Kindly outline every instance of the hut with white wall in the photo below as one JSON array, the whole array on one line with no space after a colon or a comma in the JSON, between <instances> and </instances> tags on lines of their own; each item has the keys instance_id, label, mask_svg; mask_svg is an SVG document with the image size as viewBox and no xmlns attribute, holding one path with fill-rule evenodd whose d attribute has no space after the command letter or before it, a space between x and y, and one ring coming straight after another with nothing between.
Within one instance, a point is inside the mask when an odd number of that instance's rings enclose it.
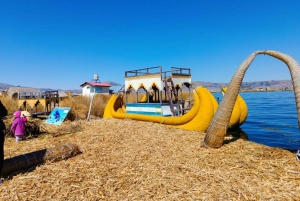
<instances>
[{"instance_id":1,"label":"hut with white wall","mask_svg":"<svg viewBox=\"0 0 300 201\"><path fill-rule=\"evenodd\" d=\"M109 88L112 86L109 84L104 82L100 82L98 74L94 74L94 76L93 78L90 82L86 82L80 85L82 88L82 95L85 96L90 96L90 97L96 94L109 94Z\"/></svg>"},{"instance_id":2,"label":"hut with white wall","mask_svg":"<svg viewBox=\"0 0 300 201\"><path fill-rule=\"evenodd\" d=\"M82 95L85 96L93 96L95 94L109 94L109 89L111 85L108 84L103 82L86 82L79 86L83 87L82 88Z\"/></svg>"}]
</instances>

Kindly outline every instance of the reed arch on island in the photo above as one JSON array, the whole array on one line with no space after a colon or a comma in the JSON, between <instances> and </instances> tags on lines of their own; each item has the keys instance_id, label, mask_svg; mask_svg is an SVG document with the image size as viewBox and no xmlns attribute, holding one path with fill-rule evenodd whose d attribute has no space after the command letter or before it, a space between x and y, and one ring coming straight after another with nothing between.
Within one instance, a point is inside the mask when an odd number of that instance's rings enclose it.
<instances>
[{"instance_id":1,"label":"reed arch on island","mask_svg":"<svg viewBox=\"0 0 300 201\"><path fill-rule=\"evenodd\" d=\"M295 95L297 111L298 119L298 125L300 128L300 68L296 60L290 56L286 54L277 51L269 50L264 50L260 51L256 51L246 58L236 71L231 80L228 87L223 99L218 108L209 126L206 134L204 139L202 143L203 146L213 148L218 148L222 146L224 141L224 138L227 132L228 126L233 108L235 103L245 74L250 65L257 55L262 54L266 54L270 56L274 57L284 62L287 66L290 72L291 77Z\"/></svg>"}]
</instances>

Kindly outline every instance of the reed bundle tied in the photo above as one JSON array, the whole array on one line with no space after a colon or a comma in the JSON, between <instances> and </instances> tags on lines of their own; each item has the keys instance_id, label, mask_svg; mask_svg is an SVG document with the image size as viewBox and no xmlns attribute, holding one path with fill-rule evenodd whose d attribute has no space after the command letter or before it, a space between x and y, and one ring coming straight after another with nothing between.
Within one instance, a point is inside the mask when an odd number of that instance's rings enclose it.
<instances>
[{"instance_id":1,"label":"reed bundle tied","mask_svg":"<svg viewBox=\"0 0 300 201\"><path fill-rule=\"evenodd\" d=\"M3 168L1 172L2 175L8 175L14 173L18 171L24 171L27 169L33 168L37 165L39 165L47 161L49 161L53 162L66 159L76 155L80 153L78 146L70 144L65 144L59 146L27 153L17 156L10 158L4 160L4 163Z\"/></svg>"},{"instance_id":2,"label":"reed bundle tied","mask_svg":"<svg viewBox=\"0 0 300 201\"><path fill-rule=\"evenodd\" d=\"M47 134L16 144L13 138L7 138L5 144L5 158L11 157L39 149L43 149L61 144L69 143L78 145L82 153L74 157L54 163L47 162L31 171L5 178L0 191L0 200L296 200L300 198L300 164L296 159L294 153L283 149L268 147L230 136L225 137L225 145L218 149L207 149L200 146L205 134L194 131L187 131L149 122L141 122L129 120L117 120L101 119L87 122L81 121L81 131L59 136L55 138L51 135Z\"/></svg>"}]
</instances>

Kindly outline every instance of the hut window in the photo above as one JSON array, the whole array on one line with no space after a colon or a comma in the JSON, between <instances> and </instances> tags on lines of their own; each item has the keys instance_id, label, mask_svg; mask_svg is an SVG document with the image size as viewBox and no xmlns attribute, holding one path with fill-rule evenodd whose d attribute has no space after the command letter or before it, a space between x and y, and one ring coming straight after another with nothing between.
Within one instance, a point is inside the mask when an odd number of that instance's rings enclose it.
<instances>
[{"instance_id":1,"label":"hut window","mask_svg":"<svg viewBox=\"0 0 300 201\"><path fill-rule=\"evenodd\" d=\"M95 91L97 92L95 93L101 93L102 91L102 87L97 87Z\"/></svg>"}]
</instances>

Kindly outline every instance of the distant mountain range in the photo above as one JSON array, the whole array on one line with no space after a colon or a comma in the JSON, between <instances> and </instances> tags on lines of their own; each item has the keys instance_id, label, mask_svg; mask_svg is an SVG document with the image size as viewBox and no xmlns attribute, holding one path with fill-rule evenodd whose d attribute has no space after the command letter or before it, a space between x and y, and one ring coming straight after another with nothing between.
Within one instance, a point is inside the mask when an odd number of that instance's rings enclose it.
<instances>
[{"instance_id":1,"label":"distant mountain range","mask_svg":"<svg viewBox=\"0 0 300 201\"><path fill-rule=\"evenodd\" d=\"M63 91L67 92L80 93L83 91L81 90L76 89L70 90L63 90L59 89L45 88L38 88L31 86L21 86L8 84L4 83L0 83L0 91L3 91L9 88L10 87L26 87L38 89L42 91L53 91L51 90Z\"/></svg>"},{"instance_id":2,"label":"distant mountain range","mask_svg":"<svg viewBox=\"0 0 300 201\"><path fill-rule=\"evenodd\" d=\"M107 83L112 86L121 86L125 84L122 84L111 81L105 81L105 83Z\"/></svg>"},{"instance_id":3,"label":"distant mountain range","mask_svg":"<svg viewBox=\"0 0 300 201\"><path fill-rule=\"evenodd\" d=\"M7 84L3 83L0 83L0 89L1 91L5 90L10 87L14 87L14 85Z\"/></svg>"},{"instance_id":4,"label":"distant mountain range","mask_svg":"<svg viewBox=\"0 0 300 201\"><path fill-rule=\"evenodd\" d=\"M269 89L277 90L284 89L293 89L291 80L271 80L269 81L261 81L247 82L243 82L242 85L241 89L244 90L253 90L264 89L262 90ZM228 86L229 83L217 83L198 81L194 81L193 84L194 87L200 86L200 85L207 88L207 89L215 91L219 91L222 87ZM17 87L16 85L12 85L3 83L0 83L0 91L4 91L10 87ZM112 86L122 86L123 84L118 83L111 81L104 81L107 83L111 85ZM76 89L70 90L63 90L62 91L78 93L81 93L81 90ZM55 90L59 90L61 89L41 88L37 88L43 91ZM35 87L30 86L34 89Z\"/></svg>"},{"instance_id":5,"label":"distant mountain range","mask_svg":"<svg viewBox=\"0 0 300 201\"><path fill-rule=\"evenodd\" d=\"M241 88L242 89L250 89L248 90L255 89L280 89L289 89L293 88L291 80L272 80L268 81L263 81L243 82ZM223 87L228 86L229 83L217 83L198 81L194 81L193 84L196 87L201 85L201 86L205 87L210 90L219 90ZM110 81L106 81L106 83L110 84L112 86L122 86L122 84Z\"/></svg>"},{"instance_id":6,"label":"distant mountain range","mask_svg":"<svg viewBox=\"0 0 300 201\"><path fill-rule=\"evenodd\" d=\"M242 83L241 90L260 90L258 89L267 90L282 90L291 89L293 88L291 80L272 80L268 81L262 81L244 82ZM214 83L208 82L196 81L195 80L194 85L198 86L200 85L207 88L207 89L217 91L221 89L223 87L228 86L229 83Z\"/></svg>"}]
</instances>

